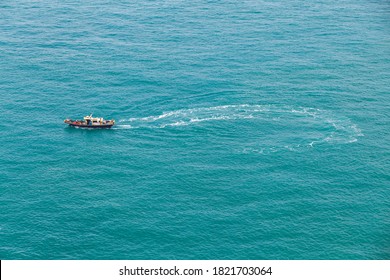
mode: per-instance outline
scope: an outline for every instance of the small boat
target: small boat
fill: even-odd
[[[115,124],[115,120],[104,120],[103,118],[97,117],[93,117],[91,113],[89,116],[85,116],[83,120],[77,120],[65,119],[64,122],[70,126],[74,127],[87,128],[95,128],[93,129],[100,128],[110,128]]]

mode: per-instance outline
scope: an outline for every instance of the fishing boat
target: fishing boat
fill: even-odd
[[[102,128],[110,128],[115,124],[115,120],[104,120],[103,118],[99,117],[93,117],[91,113],[89,116],[84,116],[83,120],[79,120],[65,119],[64,122],[70,126],[74,127],[85,128],[91,128],[95,129]]]

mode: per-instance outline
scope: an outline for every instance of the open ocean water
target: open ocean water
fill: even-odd
[[[390,2],[385,0],[337,0],[305,1],[291,0],[195,1],[65,0],[15,0],[0,2],[0,230],[0,259],[390,259]],[[91,113],[118,121],[112,130],[90,130],[70,128],[63,123],[64,118],[80,118]]]

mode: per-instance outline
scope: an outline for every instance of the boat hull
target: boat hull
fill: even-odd
[[[63,122],[69,125],[69,126],[79,128],[98,129],[108,129],[112,127],[115,123],[112,121],[109,122],[104,124],[98,124],[90,125],[92,124],[87,124],[84,122],[78,121],[66,120]]]

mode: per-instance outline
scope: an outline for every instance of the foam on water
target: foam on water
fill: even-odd
[[[183,109],[170,111],[157,115],[136,118],[120,119],[117,129],[135,129],[139,128],[160,129],[172,127],[180,127],[218,121],[225,122],[225,126],[237,126],[245,119],[257,122],[259,125],[273,123],[275,127],[280,129],[280,135],[282,135],[284,126],[297,131],[297,135],[279,137],[278,133],[270,135],[266,132],[262,134],[273,144],[260,144],[264,141],[259,141],[259,143],[252,143],[242,148],[242,153],[247,153],[252,152],[261,154],[275,152],[282,150],[296,151],[308,148],[312,148],[316,145],[323,143],[343,144],[356,142],[360,136],[363,136],[361,130],[349,119],[343,116],[339,116],[329,111],[314,108],[300,107],[295,107],[287,105],[262,105],[240,104],[236,105],[228,105],[209,107]]]

